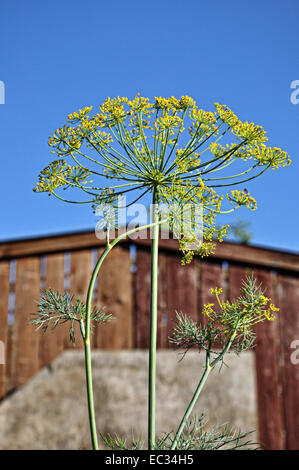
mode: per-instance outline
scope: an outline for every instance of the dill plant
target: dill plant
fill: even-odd
[[[181,208],[188,204],[202,207],[203,219],[201,230],[202,240],[198,235],[194,212],[191,212],[191,227],[187,232],[181,231],[178,238],[183,264],[190,263],[194,255],[206,256],[214,252],[216,240],[222,241],[228,229],[227,225],[216,226],[217,214],[227,214],[242,206],[254,211],[257,206],[256,201],[242,185],[270,170],[274,170],[290,164],[288,153],[279,148],[267,146],[266,132],[262,127],[248,122],[242,122],[227,106],[215,103],[215,111],[206,111],[197,106],[195,100],[188,96],[164,98],[157,96],[153,102],[138,94],[131,100],[125,97],[108,98],[95,112],[90,105],[69,115],[65,124],[49,138],[49,144],[55,157],[41,172],[34,191],[46,193],[68,203],[96,206],[103,203],[115,204],[119,196],[133,195],[131,205],[150,193],[154,207],[152,223],[125,233],[111,241],[107,224],[106,248],[97,263],[90,282],[84,312],[80,319],[81,331],[85,347],[87,392],[93,449],[98,449],[97,434],[94,415],[90,350],[89,342],[91,325],[93,317],[91,303],[93,286],[103,260],[119,240],[147,226],[152,228],[150,319],[148,439],[148,449],[156,447],[155,426],[155,402],[157,315],[158,257],[159,227],[164,221],[156,206],[162,203]],[[223,354],[229,351],[236,337],[240,338],[241,329],[247,342],[249,337],[244,323],[234,305],[226,306],[220,302],[222,314],[226,318],[228,331],[231,335],[223,350]],[[195,328],[182,316],[178,316],[179,323],[172,341],[179,343],[180,331],[186,332]],[[204,313],[210,316],[210,334],[214,334],[214,321],[220,320],[210,305]],[[182,427],[174,437],[172,448],[177,446],[187,421],[183,417]],[[219,355],[211,365],[209,360],[206,371],[224,356]],[[65,198],[65,189],[72,193],[69,198]],[[174,228],[173,218],[169,217],[170,228]],[[37,322],[45,312],[42,306]]]
[[[196,389],[178,428],[171,445],[172,450],[176,449],[184,429],[188,423],[188,419],[210,373],[218,363],[223,363],[225,355],[231,352],[238,353],[248,350],[254,345],[255,336],[253,326],[266,320],[274,322],[275,312],[280,311],[263,292],[251,275],[242,283],[241,296],[231,302],[221,300],[222,288],[215,288],[210,290],[216,299],[216,309],[214,303],[205,304],[201,313],[209,320],[205,325],[193,321],[184,314],[177,313],[177,323],[170,341],[179,348],[183,348],[186,353],[191,347],[197,347],[199,351],[205,351],[205,367]]]

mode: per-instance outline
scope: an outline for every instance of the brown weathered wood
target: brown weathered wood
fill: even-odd
[[[279,315],[280,321],[280,333],[283,361],[283,397],[284,411],[286,426],[286,449],[291,450],[298,450],[299,446],[299,362],[299,346],[298,342],[299,338],[299,317],[298,313],[299,299],[299,278],[288,276],[278,276],[278,294],[280,311]]]
[[[98,239],[93,231],[86,232],[23,240],[6,242],[0,244],[0,259],[10,259],[18,257],[37,255],[84,249],[94,247],[102,247],[106,242],[102,239]],[[216,243],[216,253],[210,256],[213,258],[252,265],[273,267],[273,268],[299,272],[299,254],[253,246],[239,245],[227,242]],[[178,242],[174,239],[167,240],[163,239],[159,243],[161,250],[172,251],[177,251],[178,247]],[[150,247],[151,240],[148,235],[146,239],[136,238],[133,243],[146,247]],[[120,243],[128,243],[128,240],[124,240]]]
[[[23,384],[39,370],[39,349],[40,333],[36,331],[33,325],[28,324],[31,315],[37,308],[36,301],[38,301],[40,293],[40,259],[36,256],[17,260],[16,274],[15,309],[15,318],[13,328],[13,345],[12,358],[13,364],[12,369],[13,373],[12,386],[16,387]]]
[[[76,251],[71,253],[70,269],[70,294],[76,298],[80,298],[82,301],[86,302],[87,293],[92,271],[92,254],[91,250],[82,250],[80,251]],[[78,349],[83,349],[84,345],[80,330],[79,322],[75,322],[74,327],[75,339],[75,343],[74,347]],[[70,341],[65,343],[65,347],[69,348],[73,347]]]
[[[150,252],[138,246],[136,256],[135,294],[135,337],[136,347],[141,349],[148,348],[149,344],[149,335],[150,313],[150,269],[151,263]]]
[[[257,325],[255,329],[256,337],[256,345],[255,349],[258,405],[259,427],[259,440],[264,449],[283,449],[284,445],[283,436],[283,425],[282,406],[280,392],[279,350],[277,334],[277,324],[265,322]],[[242,266],[229,265],[229,299],[233,300],[241,295],[241,290],[242,282],[251,271]],[[256,269],[253,273],[259,284],[262,283],[262,288],[266,289],[268,296],[272,298],[274,294],[272,284],[271,272],[260,269]]]
[[[168,317],[168,335],[171,335],[176,322],[176,312],[185,314],[197,322],[198,319],[198,302],[195,262],[182,266],[181,261],[181,257],[170,254],[167,255],[167,295]],[[170,347],[172,343],[168,343]]]
[[[199,320],[201,324],[205,325],[208,319],[201,314],[202,310],[204,304],[213,303],[215,310],[219,310],[215,296],[211,292],[211,288],[219,287],[223,289],[222,299],[225,299],[224,283],[224,279],[222,267],[222,264],[215,262],[200,261],[197,263],[199,272],[198,293],[199,315]],[[216,348],[220,348],[220,344],[217,342],[213,345],[215,349]]]
[[[246,280],[246,275],[250,272],[245,267],[236,265],[229,265],[228,272],[228,297],[230,301],[231,301],[237,298],[241,295],[241,291],[240,290],[242,285],[242,281]]]
[[[60,325],[53,331],[49,328],[46,334],[41,337],[40,350],[40,359],[42,367],[51,363],[64,349],[64,344],[69,342],[69,327],[68,323]],[[64,256],[63,252],[58,254],[52,254],[47,256],[46,263],[46,289],[50,289],[64,293]]]
[[[6,374],[6,370],[7,356],[6,352],[7,348],[8,317],[8,309],[9,287],[10,265],[9,261],[0,262],[0,287],[1,291],[0,302],[0,399],[4,396],[6,389],[6,379],[5,381]]]
[[[5,366],[6,368],[5,387],[5,391],[4,389],[5,394],[9,392],[10,390],[14,388],[13,381],[14,378],[13,375],[13,325],[8,325],[7,336],[6,358],[6,362]]]
[[[279,305],[281,310],[275,323],[266,322],[256,327],[257,339],[256,356],[260,439],[267,449],[298,449],[299,433],[298,409],[299,385],[298,364],[291,363],[292,341],[299,340],[298,304],[299,300],[299,255],[256,247],[241,246],[230,243],[217,244],[215,255],[204,261],[197,259],[195,264],[184,267],[180,266],[176,240],[161,240],[159,258],[158,325],[158,347],[166,348],[169,331],[173,326],[174,310],[182,310],[197,320],[202,304],[216,301],[209,291],[215,285],[225,287],[221,263],[226,260],[230,263],[228,274],[228,297],[232,299],[239,296],[241,281],[246,275],[246,266],[254,267],[256,276],[269,290],[269,294],[275,301],[276,293],[273,284],[272,268],[277,268],[279,273]],[[2,290],[0,302],[0,333],[7,336],[9,362],[6,366],[6,391],[23,383],[43,365],[50,362],[62,349],[66,335],[61,338],[57,331],[52,335],[49,331],[41,342],[40,333],[35,332],[33,327],[28,325],[29,314],[34,311],[39,296],[40,282],[40,263],[37,254],[47,254],[47,287],[63,290],[63,251],[71,251],[70,291],[84,300],[91,273],[91,248],[96,247],[102,251],[104,242],[96,238],[93,232],[0,244],[0,283]],[[110,253],[101,270],[98,285],[99,292],[97,304],[106,304],[109,311],[118,317],[112,324],[96,328],[92,340],[93,346],[114,349],[135,347],[147,349],[149,334],[150,277],[150,238],[141,240],[137,238],[134,242],[137,248],[136,275],[133,283],[134,274],[130,270],[129,242],[125,241]],[[16,309],[14,322],[6,334],[7,321],[1,312],[7,310],[5,291],[9,282],[8,260],[17,257]],[[0,366],[0,397],[4,381]],[[77,330],[77,347],[82,345],[81,336]],[[135,298],[134,309],[131,302],[133,294]],[[42,361],[38,356],[39,347]]]
[[[281,390],[281,377],[279,351],[279,318],[278,315],[275,322],[265,321],[256,325],[255,329],[256,337],[256,345],[255,350],[258,399],[259,433],[259,439],[264,449],[271,450],[281,450],[285,448],[284,435],[284,425],[282,401]],[[261,284],[261,288],[265,291],[265,295],[274,301],[274,295],[273,282],[271,272],[262,270],[254,270],[253,274],[257,282]]]
[[[210,293],[211,288],[219,287],[223,288],[224,284],[222,266],[220,263],[216,263],[204,261],[199,261],[199,281],[198,285],[199,299],[199,307],[200,313],[202,309],[204,304],[211,303],[215,303],[215,296]],[[206,318],[201,315],[200,314],[199,319],[204,325],[206,321]]]
[[[131,349],[133,345],[133,310],[132,279],[130,253],[128,248],[120,246],[116,246],[107,256],[99,272],[98,283],[98,306],[105,306],[106,313],[111,313],[114,317],[113,321],[106,325],[97,325],[95,334],[96,336],[95,347],[107,349]]]
[[[167,255],[162,252],[159,254],[158,265],[158,286],[157,325],[157,347],[163,349],[169,347],[168,334],[168,295],[167,272]]]
[[[210,259],[217,259],[223,261],[227,261],[246,264],[250,265],[265,266],[274,268],[299,272],[299,254],[270,249],[254,246],[241,245],[229,242],[216,243],[216,248],[215,253],[209,256]],[[159,246],[161,250],[178,252],[178,241],[170,238],[171,239],[161,239],[159,242]],[[137,238],[134,242],[138,245],[140,245],[149,247],[151,243],[150,237]]]
[[[0,259],[7,259],[36,255],[45,255],[45,254],[79,250],[95,247],[100,247],[105,245],[105,240],[101,239],[98,239],[93,231],[87,231],[89,232],[84,232],[62,235],[58,235],[43,237],[33,238],[22,240],[12,241],[0,244]]]
[[[135,317],[135,343],[137,348],[147,348],[149,344],[150,307],[150,251],[142,248],[142,246],[137,246],[135,286],[135,308],[136,312]],[[158,258],[158,299],[157,332],[157,348],[167,348],[169,344],[168,341],[168,324],[167,271],[167,256],[161,251]]]
[[[217,258],[226,261],[240,263],[247,265],[254,265],[299,272],[299,255],[276,250],[267,249],[262,247],[240,245],[227,242],[217,243],[215,254],[211,255],[212,258]]]

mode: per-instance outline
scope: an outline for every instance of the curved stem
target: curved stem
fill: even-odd
[[[106,256],[110,250],[110,246],[108,245],[100,257],[96,265],[91,278],[88,289],[86,307],[85,330],[84,340],[85,362],[87,396],[88,408],[91,437],[93,450],[99,450],[98,443],[96,423],[95,415],[94,402],[93,392],[92,369],[91,359],[90,336],[91,308],[92,293],[93,291],[95,281],[99,270]]]
[[[182,419],[172,444],[171,449],[171,450],[175,450],[176,447],[179,439],[184,428],[190,415],[197,400],[202,390],[210,372],[213,368],[207,363],[203,374],[200,380],[192,398]]]
[[[84,342],[85,362],[87,397],[90,428],[93,451],[99,449],[98,444],[96,424],[95,416],[93,391],[92,370],[91,358],[90,339],[91,310],[92,295],[96,279],[100,268],[104,260],[113,247],[120,241],[130,235],[138,231],[153,227],[155,229],[159,224],[165,222],[156,220],[157,221],[150,224],[135,228],[123,233],[118,237],[110,242],[107,236],[106,247],[97,262],[92,274],[88,288],[86,304],[86,310],[85,325],[82,321],[80,324],[81,332]]]
[[[170,450],[175,450],[180,436],[194,407],[200,394],[211,371],[229,350],[237,333],[239,322],[237,322],[233,333],[227,342],[222,351],[217,357],[214,361],[210,362],[210,352],[211,344],[208,349],[206,353],[206,363],[204,372],[200,380],[192,398],[183,417],[175,436]]]
[[[150,451],[155,448],[155,417],[156,395],[156,356],[157,334],[157,302],[158,280],[158,254],[159,232],[159,226],[158,221],[159,217],[157,211],[157,195],[156,190],[154,190],[153,199],[153,221],[154,225],[152,233],[151,256],[151,282],[150,305],[150,335],[149,358],[149,371],[148,394],[148,447]]]
[[[84,340],[85,364],[86,382],[87,392],[87,396],[89,419],[91,436],[92,446],[93,450],[99,450],[98,443],[96,424],[94,404],[93,388],[92,373],[91,354],[90,343]]]

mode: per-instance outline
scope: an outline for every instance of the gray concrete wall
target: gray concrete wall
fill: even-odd
[[[84,362],[83,352],[78,351],[66,351],[53,364],[51,368],[44,369],[31,380],[0,404],[0,449],[89,449],[90,445],[85,389]],[[100,433],[115,432],[123,436],[130,435],[133,428],[136,436],[146,436],[147,422],[147,351],[95,351],[93,355],[95,400],[96,405],[98,429]],[[245,352],[238,357],[234,355],[227,356],[226,365],[222,369],[213,371],[196,406],[195,412],[199,416],[204,410],[211,424],[229,422],[246,430],[257,429],[256,397],[254,356],[252,352]],[[173,351],[158,351],[157,387],[157,433],[168,432],[176,428],[193,393],[203,366],[202,357],[196,352],[189,352],[183,361],[179,362],[177,353]]]

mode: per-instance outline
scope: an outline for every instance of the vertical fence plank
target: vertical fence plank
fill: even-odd
[[[263,448],[268,449],[282,449],[284,445],[283,438],[283,420],[280,391],[279,362],[279,350],[277,334],[277,325],[267,322],[256,325],[255,331],[256,335],[256,345],[255,350],[258,408],[259,428],[259,440]],[[242,266],[229,265],[229,298],[232,300],[240,296],[240,288],[249,270]],[[253,274],[258,283],[262,283],[262,288],[267,290],[268,297],[274,296],[272,285],[271,273],[261,269],[256,269]]]
[[[168,253],[167,258],[167,290],[168,320],[168,335],[171,335],[176,319],[176,312],[181,312],[187,315],[194,320],[198,320],[198,303],[195,262],[194,261],[190,264],[183,266],[181,264],[181,259],[179,254],[173,255]]]
[[[15,321],[13,327],[12,375],[13,373],[12,387],[16,387],[23,384],[39,370],[39,349],[40,333],[36,332],[33,326],[28,324],[31,315],[36,309],[36,301],[38,301],[40,294],[40,259],[37,257],[30,257],[17,260],[16,275]]]
[[[280,323],[280,332],[283,360],[283,383],[284,411],[286,423],[286,449],[291,450],[298,450],[299,436],[299,365],[298,361],[299,333],[299,318],[298,314],[299,304],[299,278],[281,274],[278,277],[278,292],[280,312],[279,311]]]
[[[157,311],[158,309],[157,318],[157,347],[165,349],[169,346],[168,337],[168,303],[167,294],[168,290],[167,279],[167,257],[165,253],[161,252],[159,253],[158,270],[158,302]]]
[[[228,280],[229,284],[228,293],[229,300],[231,301],[235,299],[241,295],[240,289],[242,284],[242,281],[246,279],[247,271],[246,267],[235,265],[229,265],[228,274]]]
[[[136,340],[136,347],[141,349],[148,348],[149,344],[149,325],[150,315],[149,311],[150,299],[150,268],[151,264],[150,251],[140,248],[142,247],[137,246],[136,259],[135,293],[135,326],[136,332],[135,336]]]
[[[281,391],[281,375],[279,362],[279,315],[274,322],[265,321],[256,325],[255,329],[256,337],[255,358],[256,356],[256,370],[258,397],[259,435],[259,440],[264,448],[268,450],[279,450],[284,449],[285,445],[284,440],[284,426]],[[274,293],[272,276],[270,271],[256,269],[253,273],[258,283],[265,292],[265,295],[274,301]]]
[[[70,294],[80,299],[85,302],[91,275],[92,269],[92,253],[90,249],[88,250],[83,250],[71,252],[70,271]],[[83,341],[81,336],[79,322],[75,322],[74,326],[75,340],[75,347],[78,349],[83,349],[84,347]],[[70,341],[66,345],[66,347],[72,347]]]
[[[130,257],[130,253],[128,247],[117,246],[109,253],[102,266],[99,273],[98,284],[98,304],[105,307],[107,313],[111,313],[114,317],[113,321],[106,325],[98,325],[96,331],[96,347],[107,349],[131,349],[133,345],[133,312],[132,277]]]
[[[135,344],[137,348],[148,348],[149,344],[150,307],[150,268],[151,264],[150,251],[137,246],[136,265],[135,288],[135,332]],[[167,279],[167,255],[162,251],[160,251],[158,261],[158,301],[157,324],[157,348],[168,348],[168,299],[167,294],[168,290]]]
[[[12,384],[13,378],[13,325],[8,325],[7,336],[6,358],[6,362],[5,366],[6,370],[5,379],[5,388],[4,392],[5,394],[9,392],[13,387],[13,382]]]
[[[0,399],[4,396],[6,389],[5,377],[6,375],[7,350],[8,316],[8,309],[9,287],[10,265],[9,261],[2,261],[0,264],[0,287],[1,291],[0,302]]]
[[[69,327],[68,323],[59,325],[54,331],[49,330],[46,334],[42,336],[40,346],[40,353],[41,367],[49,364],[63,351],[65,342],[69,341],[68,335]],[[58,254],[51,254],[47,256],[46,263],[46,289],[50,289],[64,293],[64,256],[63,252]]]

